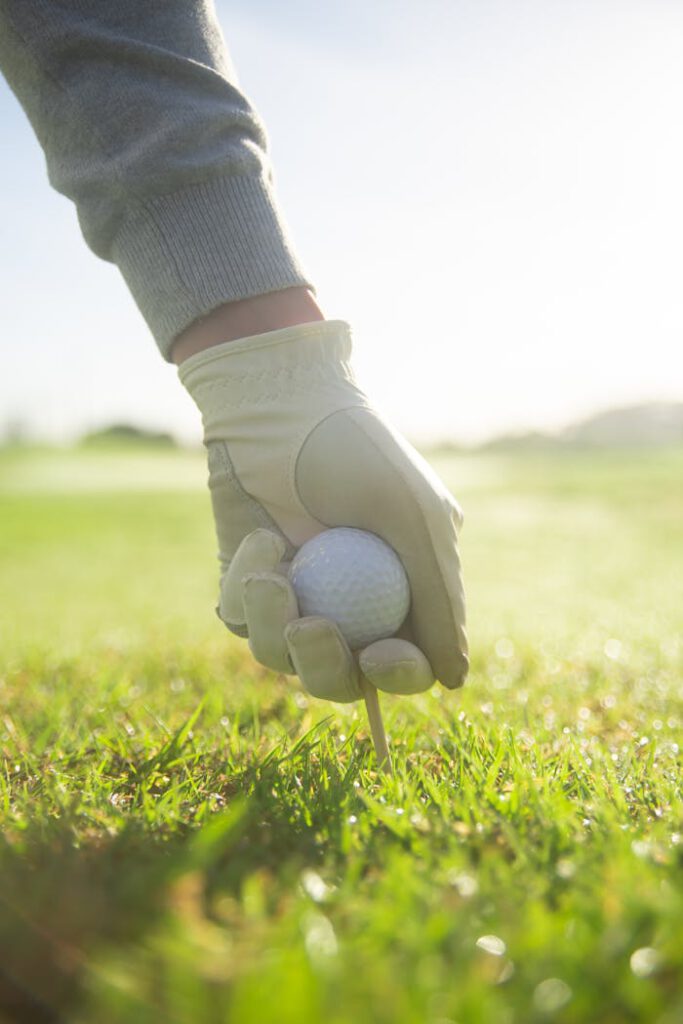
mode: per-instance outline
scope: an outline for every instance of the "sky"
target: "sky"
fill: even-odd
[[[350,0],[340,5],[315,0],[218,0],[219,15],[241,86],[267,123],[279,199],[326,316],[348,320],[353,327],[357,375],[378,409],[417,443],[445,439],[474,442],[506,431],[553,430],[602,408],[645,401],[683,399],[683,5],[673,0]],[[194,442],[200,438],[199,416],[170,366],[163,362],[116,269],[91,255],[80,236],[74,209],[48,186],[43,156],[16,100],[0,78],[0,354],[0,428],[17,421],[36,436],[68,441],[87,429],[123,419]]]

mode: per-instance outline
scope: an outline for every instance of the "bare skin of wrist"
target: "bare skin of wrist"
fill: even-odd
[[[196,353],[218,344],[299,324],[324,320],[324,316],[310,290],[302,287],[295,287],[227,303],[215,309],[183,331],[176,339],[171,350],[172,361],[177,365]]]

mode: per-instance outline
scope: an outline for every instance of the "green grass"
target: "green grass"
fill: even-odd
[[[0,751],[0,810],[0,1020],[93,1022],[340,1024],[528,1024],[556,1022],[677,1024],[683,1017],[683,830],[679,748],[683,718],[681,611],[683,604],[683,452],[454,457],[436,464],[466,508],[463,550],[469,594],[473,668],[467,687],[454,695],[437,688],[415,699],[381,698],[397,769],[394,780],[378,777],[363,707],[328,705],[308,698],[293,681],[263,671],[212,616],[216,580],[213,532],[200,454],[0,452]]]

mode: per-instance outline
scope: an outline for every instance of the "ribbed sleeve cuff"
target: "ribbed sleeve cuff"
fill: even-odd
[[[114,259],[166,359],[170,360],[170,348],[179,333],[220,304],[291,287],[312,287],[296,257],[269,183],[261,176],[233,175],[186,187],[180,191],[147,199],[133,206],[113,246]]]

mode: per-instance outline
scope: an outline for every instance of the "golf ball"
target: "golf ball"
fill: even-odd
[[[302,545],[290,565],[289,576],[297,597],[301,615],[320,615],[336,623],[352,649],[357,649],[375,641],[393,635],[403,623],[409,609],[410,593],[407,576],[399,558],[392,548],[375,534],[354,528],[340,527],[324,531]]]

